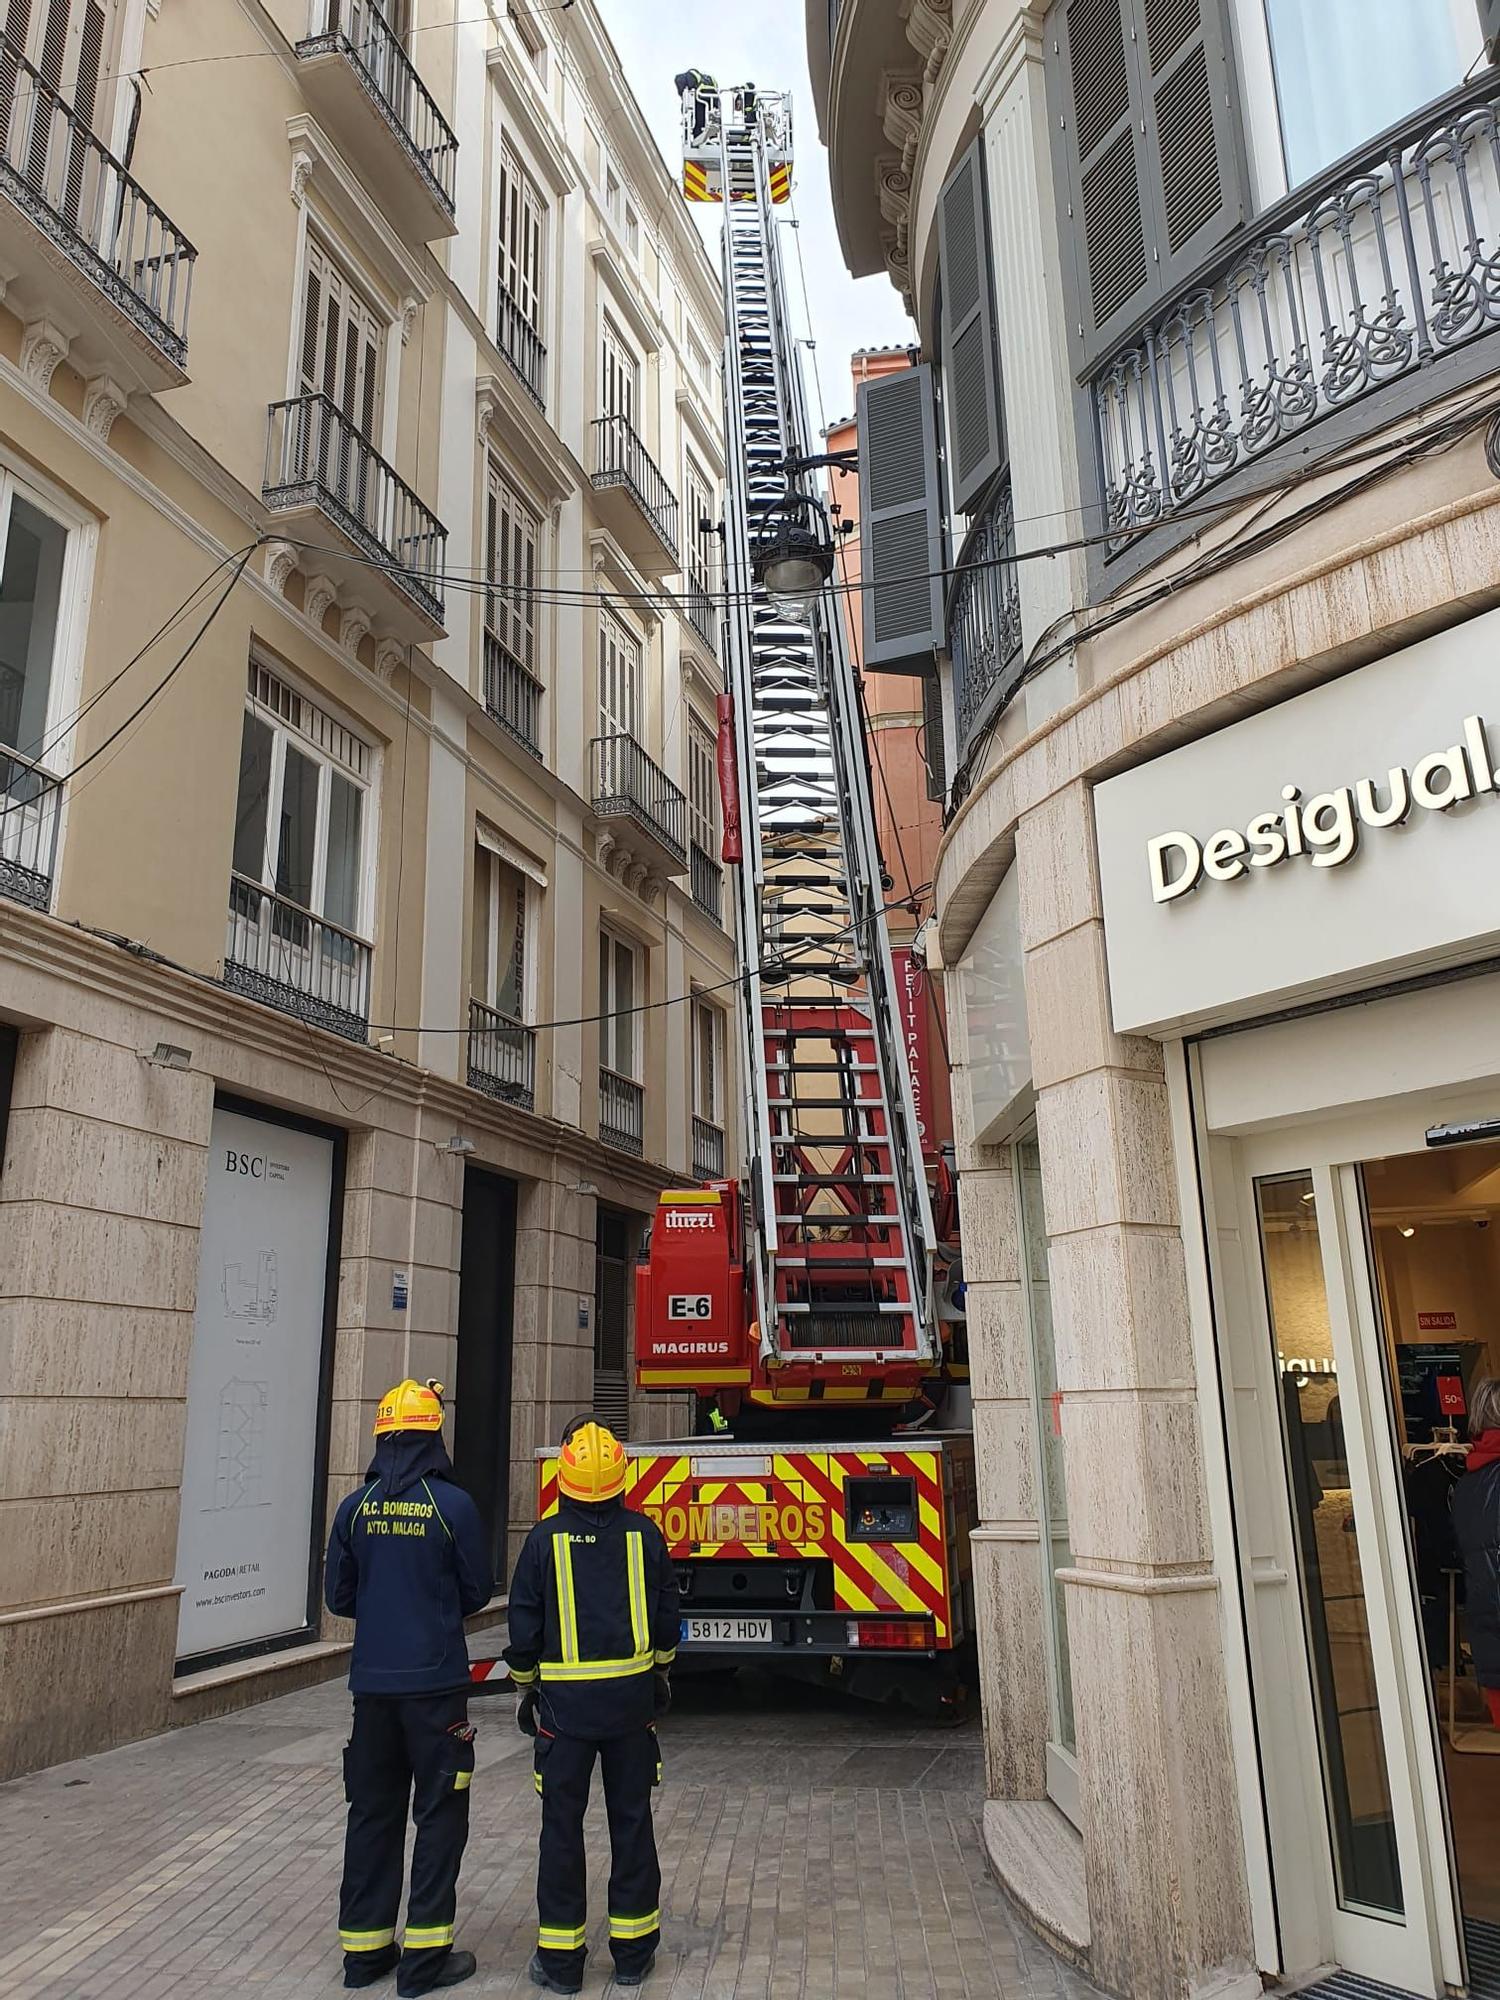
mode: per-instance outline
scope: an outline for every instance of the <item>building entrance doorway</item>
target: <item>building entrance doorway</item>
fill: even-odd
[[[511,1422],[516,1233],[518,1188],[514,1181],[468,1165],[464,1172],[454,1450],[455,1474],[478,1508],[499,1589],[509,1574],[507,1538],[510,1512]],[[521,1512],[520,1521],[529,1523],[529,1513]]]
[[[1467,1415],[1478,1381],[1500,1372],[1500,1140],[1447,1146],[1440,1141],[1456,1113],[1448,1095],[1342,1107],[1326,1124],[1292,1121],[1273,1130],[1204,1131],[1208,1257],[1216,1300],[1269,1877],[1281,1971],[1300,1975],[1331,1962],[1405,1993],[1500,1996],[1500,1739],[1473,1675],[1459,1558],[1448,1509],[1467,1456]],[[1239,1053],[1222,1043],[1195,1056],[1200,1101],[1233,1117],[1237,1091],[1255,1071],[1254,1033]],[[1468,1095],[1463,1118],[1500,1111],[1493,1089]]]

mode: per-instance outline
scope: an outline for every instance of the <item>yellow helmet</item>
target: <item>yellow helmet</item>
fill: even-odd
[[[378,1406],[374,1430],[375,1437],[402,1431],[440,1431],[443,1421],[443,1384],[430,1379],[424,1385],[409,1377],[387,1392]]]
[[[560,1447],[558,1482],[563,1495],[587,1502],[605,1501],[623,1494],[627,1475],[627,1453],[610,1430],[591,1420],[572,1430]]]

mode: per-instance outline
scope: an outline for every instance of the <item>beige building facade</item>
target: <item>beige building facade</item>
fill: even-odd
[[[950,1028],[982,1525],[976,1536],[991,1868],[1040,1931],[1120,1994],[1252,1993],[1336,1969],[1413,1994],[1497,1990],[1493,1730],[1477,1697],[1444,1521],[1475,1381],[1500,1369],[1500,1276],[1490,1247],[1500,1181],[1494,621],[1500,590],[1493,283],[1499,90],[1483,5],[1296,6],[1277,0],[809,3],[808,51],[846,261],[856,275],[886,269],[916,317],[945,451],[907,500],[942,539],[941,619],[913,621],[909,651],[944,703],[948,792],[935,895]]]
[[[0,514],[0,1518],[0,1770],[10,1774],[338,1671],[347,1633],[321,1611],[319,1570],[328,1510],[363,1470],[376,1398],[404,1372],[448,1384],[455,1460],[481,1505],[500,1576],[534,1506],[533,1450],[590,1405],[640,1434],[665,1433],[686,1414],[631,1390],[631,1268],[659,1186],[719,1173],[735,1154],[734,973],[711,755],[718,667],[721,310],[716,279],[590,0],[562,13],[455,7],[454,0],[44,0],[11,10],[0,52]]]

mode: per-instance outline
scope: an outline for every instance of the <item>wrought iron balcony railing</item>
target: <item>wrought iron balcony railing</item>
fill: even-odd
[[[375,0],[311,0],[310,35],[296,46],[299,57],[338,53],[348,58],[375,107],[450,216],[454,215],[457,140]]]
[[[1169,518],[1207,490],[1321,419],[1443,358],[1500,326],[1500,79],[1488,68],[1476,82],[1369,143],[1256,219],[1150,325],[1093,372],[1092,383],[1108,527],[1129,532]],[[1123,532],[1111,555],[1132,539]]]
[[[722,1127],[695,1115],[692,1120],[692,1170],[695,1177],[701,1180],[718,1180],[724,1177],[725,1137]]]
[[[996,712],[1018,686],[1023,665],[1018,573],[1015,558],[1014,512],[1010,478],[1004,475],[968,532],[950,584],[946,614],[948,648],[952,662],[956,729],[961,752],[979,722]]]
[[[502,282],[498,287],[498,345],[513,371],[539,408],[545,408],[547,350],[535,328]]]
[[[690,844],[690,884],[692,899],[696,906],[716,923],[722,923],[722,869],[710,854],[695,841]]]
[[[472,998],[469,1007],[468,1058],[468,1085],[499,1101],[530,1110],[534,1106],[536,1030]]]
[[[644,1152],[644,1091],[641,1084],[601,1064],[600,1082],[599,1135],[601,1142],[638,1156]]]
[[[186,367],[188,314],[196,249],[88,128],[88,124],[9,40],[0,40],[0,189],[74,266],[82,270],[179,370]]]
[[[327,396],[313,393],[270,406],[264,500],[271,509],[316,505],[374,562],[387,568],[392,581],[436,624],[441,625],[444,613],[441,579],[446,554],[446,529]]]
[[[245,876],[231,875],[223,982],[232,990],[360,1043],[366,1039],[370,996],[371,949],[368,943]]]
[[[690,568],[686,581],[685,606],[689,622],[702,640],[717,656],[719,643],[717,601],[705,573],[695,566]]]
[[[543,685],[503,644],[492,632],[484,633],[483,680],[484,705],[489,716],[536,757],[541,758],[540,720]]]
[[[593,810],[600,817],[627,816],[650,831],[685,867],[688,861],[687,799],[634,738],[623,733],[594,739]]]
[[[11,750],[0,749],[0,894],[40,911],[49,907],[58,832],[61,780],[38,764]]]
[[[671,488],[628,421],[623,416],[613,415],[594,420],[595,453],[592,483],[597,488],[624,486],[650,524],[675,561],[678,551],[678,502]]]

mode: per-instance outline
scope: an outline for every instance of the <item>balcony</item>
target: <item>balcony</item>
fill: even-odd
[[[271,406],[263,500],[281,520],[310,525],[313,547],[300,549],[298,566],[309,572],[327,572],[350,598],[366,606],[379,630],[401,640],[420,642],[442,635],[444,614],[441,579],[446,553],[446,530],[328,397],[314,393]]]
[[[593,782],[592,813],[613,846],[626,853],[646,877],[676,876],[688,871],[687,799],[631,735],[618,734],[594,739],[592,746]]]
[[[534,1107],[535,1064],[535,1030],[476,1000],[469,1001],[468,1061],[467,1070],[469,1086],[492,1098],[529,1111]]]
[[[534,756],[541,759],[540,722],[543,685],[491,632],[484,633],[483,695],[486,712],[504,730]]]
[[[689,870],[692,901],[701,912],[715,923],[722,926],[722,869],[709,852],[695,841],[690,844]]]
[[[965,539],[949,590],[946,619],[948,648],[952,662],[956,729],[960,758],[977,730],[999,713],[1018,687],[1024,666],[1011,484],[1008,475],[1002,477]]]
[[[707,1181],[721,1180],[724,1176],[725,1150],[725,1136],[722,1127],[695,1115],[692,1119],[692,1171],[696,1179]]]
[[[498,288],[497,340],[500,351],[538,409],[545,410],[547,348],[529,319],[501,282]]]
[[[590,482],[600,495],[599,511],[606,525],[632,562],[648,575],[663,576],[678,569],[678,501],[631,425],[622,416],[607,416],[594,421],[594,467]]]
[[[107,375],[123,392],[165,390],[186,382],[188,312],[196,250],[73,110],[9,41],[0,41],[0,257],[8,283],[7,304],[26,321],[54,318],[69,336],[68,360],[86,376]]]
[[[688,574],[683,604],[689,623],[714,656],[718,658],[719,636],[718,608],[714,594],[705,576],[695,568]]]
[[[227,988],[356,1042],[366,1041],[370,995],[371,949],[368,943],[238,873],[231,878],[223,979]]]
[[[644,1153],[644,1090],[639,1083],[601,1065],[600,1078],[599,1137],[602,1143],[639,1157]]]
[[[1110,356],[1091,378],[1107,527],[1120,533],[1106,548],[1109,561],[1222,482],[1315,425],[1391,384],[1439,367],[1449,384],[1495,366],[1494,356],[1450,359],[1500,326],[1500,82],[1490,68],[1477,81],[1388,132],[1253,220],[1146,329]],[[1441,392],[1432,378],[1408,392],[1425,400]]]
[[[62,779],[16,752],[0,749],[0,895],[39,911],[48,910],[55,862]]]
[[[416,245],[457,234],[454,200],[457,140],[374,0],[311,0],[309,36],[296,45],[305,96],[325,128],[354,166],[380,208],[407,242]]]

